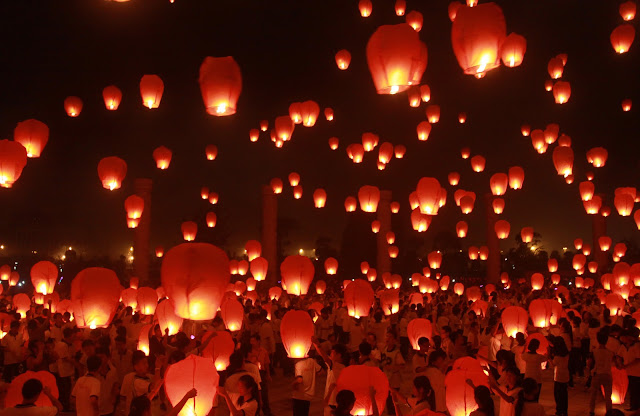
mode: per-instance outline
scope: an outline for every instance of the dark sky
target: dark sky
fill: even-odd
[[[373,0],[373,16],[361,19],[356,0],[270,1],[144,0],[116,3],[101,0],[21,1],[0,3],[0,34],[4,44],[0,52],[0,138],[12,138],[16,122],[36,117],[50,126],[50,140],[41,158],[30,161],[13,189],[0,189],[0,239],[13,253],[30,249],[61,255],[63,245],[74,245],[81,253],[117,255],[131,244],[132,232],[126,228],[123,200],[132,193],[134,177],[153,178],[152,245],[173,246],[181,241],[180,223],[195,219],[204,230],[204,216],[211,206],[198,196],[202,185],[221,194],[217,211],[221,230],[231,234],[226,248],[237,251],[248,238],[259,238],[261,186],[277,175],[284,180],[291,170],[302,174],[303,200],[294,201],[289,186],[280,198],[280,215],[298,222],[293,245],[311,249],[317,236],[326,235],[338,246],[346,222],[343,200],[367,183],[391,190],[401,203],[404,228],[395,232],[410,235],[408,196],[422,176],[435,176],[444,186],[449,171],[461,172],[461,187],[479,194],[489,191],[489,176],[517,164],[525,168],[524,190],[507,192],[504,218],[511,222],[514,235],[522,226],[534,226],[548,250],[569,246],[575,237],[591,238],[590,224],[576,189],[588,168],[584,153],[593,146],[604,146],[610,151],[607,166],[596,171],[596,190],[608,194],[610,206],[616,186],[638,186],[639,76],[638,44],[625,55],[615,55],[608,34],[621,22],[617,1],[500,0],[509,31],[526,36],[529,46],[522,67],[512,69],[501,67],[480,80],[463,74],[452,51],[446,1],[407,0],[408,10],[419,10],[425,17],[420,37],[428,46],[429,62],[422,82],[431,85],[432,102],[441,106],[443,115],[426,143],[416,140],[415,126],[425,118],[424,108],[409,108],[406,95],[377,95],[366,65],[365,45],[378,25],[404,23],[404,17],[396,17],[392,0]],[[242,70],[243,88],[236,115],[220,118],[206,115],[197,82],[198,69],[205,56],[233,56]],[[329,124],[322,116],[314,128],[297,127],[290,143],[277,150],[264,132],[257,143],[250,143],[247,132],[261,120],[287,114],[289,103],[311,99],[335,110],[335,120]],[[571,136],[576,157],[574,186],[567,186],[554,170],[550,151],[540,156],[520,133],[521,123],[543,129],[550,122],[560,123],[561,132]],[[385,141],[408,146],[407,155],[379,172],[376,167],[377,151],[367,154],[364,163],[355,166],[343,150],[369,130]],[[570,103],[558,106],[544,89],[548,59],[563,51],[569,57],[563,78],[572,84]],[[102,188],[95,169],[100,158],[114,155],[124,158],[130,167],[122,189],[110,192]],[[143,74],[159,74],[166,87],[159,110],[150,111],[141,105],[138,83]],[[428,238],[441,229],[452,230],[462,217],[453,200],[453,190],[450,186],[448,202],[427,233]],[[632,219],[611,215],[608,226],[614,241],[638,235]],[[485,233],[479,204],[469,217],[470,231],[466,244],[482,245]],[[483,174],[474,174],[459,153],[464,145],[487,158],[487,168]],[[105,111],[101,90],[112,83],[124,92],[119,111]],[[151,151],[162,144],[174,152],[169,170],[156,170]],[[62,101],[71,94],[83,98],[84,108],[79,118],[67,118]],[[342,72],[335,66],[334,53],[344,48],[352,52],[351,68]],[[328,190],[327,208],[314,210],[311,195],[317,186]],[[204,147],[211,142],[219,147],[219,158],[212,163],[204,159]],[[637,103],[630,113],[621,112],[621,99],[630,97]],[[326,141],[332,136],[340,137],[340,150],[331,152]],[[468,122],[460,126],[456,114],[466,111]]]

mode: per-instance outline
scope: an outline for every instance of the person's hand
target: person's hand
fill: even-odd
[[[224,388],[224,387],[219,386],[217,389],[217,394],[223,397],[228,397],[228,394]]]
[[[197,390],[194,388],[190,390],[185,394],[185,398],[192,398],[197,396]]]
[[[467,379],[466,382],[469,385],[474,388],[475,388],[473,381],[471,379]]]

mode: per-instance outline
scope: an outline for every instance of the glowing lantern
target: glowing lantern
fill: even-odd
[[[334,118],[334,112],[332,108],[327,107],[324,110],[325,119],[328,121],[332,121]]]
[[[522,64],[526,50],[527,43],[524,37],[515,33],[512,33],[507,36],[502,44],[500,53],[502,62],[506,67],[516,67]]]
[[[591,251],[591,246],[585,243],[582,249],[583,254],[586,256],[590,255]]]
[[[178,414],[180,416],[207,415],[212,408],[213,403],[217,393],[219,377],[213,360],[195,355],[189,355],[187,358],[174,364],[169,365],[164,375],[164,388],[167,396],[174,407],[180,402],[187,392],[194,388],[198,391],[197,396],[190,398]]]
[[[375,301],[375,295],[370,283],[361,279],[356,279],[344,289],[344,303],[347,308],[349,316],[355,317],[357,319],[361,317],[368,316],[369,312]]]
[[[256,129],[250,129],[249,133],[249,137],[251,142],[257,142],[259,138],[260,130]]]
[[[377,208],[380,198],[380,192],[378,188],[374,186],[366,186],[361,187],[358,192],[358,199],[360,204],[360,208],[365,212],[376,212]]]
[[[592,199],[594,195],[595,191],[595,187],[593,183],[589,181],[584,181],[579,184],[579,190],[581,197],[582,201],[588,201]]]
[[[510,167],[508,173],[509,182],[509,186],[513,189],[521,189],[524,179],[524,170],[518,166]]]
[[[331,137],[329,140],[329,145],[332,150],[337,150],[339,145],[339,139],[336,137]]]
[[[197,233],[197,225],[195,222],[191,221],[186,221],[182,223],[181,228],[182,233],[185,241],[194,241]]]
[[[549,60],[547,68],[549,74],[551,78],[555,80],[561,78],[563,74],[564,66],[562,59],[558,57],[554,57]]]
[[[416,11],[410,11],[406,16],[406,23],[410,25],[416,32],[420,32],[422,28],[423,22],[423,16],[420,12]]]
[[[164,84],[161,78],[156,75],[144,75],[140,82],[140,92],[143,105],[150,109],[158,108],[164,91]]]
[[[632,100],[630,99],[624,99],[621,104],[623,111],[627,112],[631,110],[632,104]]]
[[[368,152],[371,151],[378,145],[379,139],[378,135],[375,134],[370,132],[366,132],[362,134],[362,138],[361,138],[364,151]]]
[[[281,276],[283,288],[290,294],[299,296],[307,294],[307,292],[314,275],[314,268],[313,264],[309,258],[301,255],[287,256],[280,266]]]
[[[573,151],[571,147],[556,147],[553,152],[553,161],[558,174],[566,177],[572,173],[574,157]]]
[[[14,295],[12,300],[13,306],[16,310],[21,316],[22,318],[26,317],[26,312],[30,310],[31,304],[31,300],[28,295],[23,293],[19,293]]]
[[[422,141],[426,141],[428,138],[431,131],[431,124],[427,121],[423,121],[418,124],[417,129],[417,135],[419,140]]]
[[[626,254],[627,248],[625,244],[623,243],[617,243],[614,247],[613,252],[615,257],[622,258]]]
[[[544,84],[545,90],[548,92],[552,91],[553,87],[553,80],[546,80]]]
[[[217,217],[216,213],[211,211],[207,213],[205,219],[208,228],[214,228],[216,225],[217,221]]]
[[[468,159],[470,156],[471,150],[467,147],[461,149],[461,155],[462,159]]]
[[[494,3],[485,3],[474,7],[460,7],[457,11],[455,19],[452,24],[451,35],[453,49],[459,64],[465,74],[470,74],[480,78],[487,72],[499,66],[500,58],[500,47],[506,39],[506,25],[501,8]]]
[[[299,310],[289,310],[282,318],[280,326],[281,336],[283,344],[287,353],[290,358],[302,358],[306,357],[312,343],[312,338],[314,335],[314,324],[308,312]]]
[[[416,190],[416,195],[418,200],[420,211],[421,213],[429,215],[436,215],[440,207],[440,203],[443,191],[444,191],[437,179],[428,177],[424,177],[419,180]]]
[[[425,44],[420,40],[417,32],[407,24],[400,24],[396,25],[384,25],[379,27],[369,39],[366,50],[368,66],[378,94],[394,94],[405,90],[412,85],[419,85],[423,73],[427,64],[427,49]]]
[[[348,155],[350,159],[352,159],[354,163],[361,163],[363,159],[364,153],[365,151],[363,146],[359,144],[355,143],[348,145],[346,149]]]
[[[68,116],[73,117],[77,117],[82,110],[83,106],[83,102],[79,97],[73,96],[68,96],[64,101],[64,107],[66,112]]]
[[[432,338],[432,326],[431,322],[427,319],[421,318],[415,318],[410,321],[407,327],[407,335],[412,346],[415,351],[419,350],[418,341],[421,337]]]
[[[25,148],[22,144],[13,141],[5,140],[0,140],[0,187],[9,188],[18,180],[27,162],[27,152]]]
[[[392,213],[396,214],[398,213],[400,208],[400,204],[398,202],[394,201],[395,202],[391,202],[390,206],[391,210]]]
[[[528,311],[534,326],[538,328],[546,328],[556,323],[557,319],[557,309],[562,306],[554,300],[546,299],[535,299],[530,303]]]
[[[279,178],[273,178],[270,182],[270,184],[274,194],[278,194],[282,193],[283,187],[283,183],[281,179]]]
[[[440,116],[440,105],[431,104],[427,106],[426,111],[426,116],[429,122],[430,123],[434,124],[439,122]]]
[[[587,157],[587,161],[595,167],[603,167],[605,164],[608,157],[608,153],[607,150],[601,147],[597,147],[589,150],[586,155]]]
[[[235,299],[226,299],[220,307],[220,314],[226,327],[229,331],[234,332],[240,330],[242,327],[244,316],[244,309],[241,303]]]
[[[120,104],[122,97],[122,93],[120,89],[115,86],[108,86],[103,89],[103,98],[105,105],[106,109],[112,111],[117,110]]]
[[[127,165],[125,161],[117,157],[114,156],[101,159],[98,165],[98,175],[105,189],[114,190],[120,188],[122,181],[126,175],[127,171]]]
[[[56,398],[60,397],[55,376],[50,371],[27,371],[14,378],[8,386],[5,395],[5,400],[4,404],[5,408],[14,408],[22,403],[22,390],[25,382],[32,379],[36,379],[40,381],[44,387],[49,389],[49,393]],[[34,404],[35,408],[49,407],[53,406],[52,401],[44,394],[40,394],[37,398]],[[6,328],[6,333],[10,329]],[[34,406],[27,406],[33,408]]]
[[[502,311],[501,318],[503,327],[507,336],[515,338],[516,334],[520,332],[526,334],[526,329],[529,318],[529,314],[524,308],[517,306],[509,306]]]
[[[468,230],[468,224],[464,221],[459,221],[456,225],[456,233],[459,238],[464,238],[467,236]]]
[[[448,8],[448,15],[450,19],[452,23],[455,19],[457,15],[458,9],[464,5],[458,1],[453,1],[449,3]]]
[[[265,280],[267,274],[268,268],[268,262],[265,258],[261,257],[257,257],[250,261],[250,270],[253,277],[256,281],[261,281]]]
[[[207,344],[202,352],[202,356],[205,358],[211,359],[214,364],[217,371],[222,371],[226,370],[230,362],[230,357],[235,349],[235,344],[231,335],[228,331],[208,331],[203,335],[202,342]]]
[[[314,126],[317,119],[320,111],[320,106],[315,102],[310,100],[300,103],[300,112],[302,124],[307,127],[311,127]]]
[[[399,253],[399,248],[396,246],[392,245],[388,247],[388,253],[390,258],[397,258],[397,257]]]
[[[482,260],[487,260],[489,254],[489,250],[488,247],[484,246],[481,246],[478,250],[478,255],[481,261]]]
[[[141,287],[135,291],[136,297],[136,302],[138,310],[144,315],[154,315],[157,306],[158,300],[158,295],[156,290],[152,288],[148,287]]]
[[[361,16],[366,18],[367,17],[371,15],[372,9],[372,4],[371,0],[359,0],[359,1],[358,5]]]
[[[223,57],[209,57],[205,58],[200,67],[199,78],[200,89],[205,106],[208,114],[218,116],[224,116],[231,115],[236,113],[236,104],[242,89],[242,79],[240,69],[237,63],[231,56]]]
[[[429,253],[427,257],[428,258],[428,262],[431,269],[439,269],[441,265],[442,261],[442,253],[438,252],[439,251],[436,251]]]
[[[245,253],[246,253],[249,260],[250,261],[260,256],[261,254],[262,247],[260,242],[255,240],[249,240],[245,245]]]
[[[386,164],[390,162],[392,158],[393,154],[393,149],[394,149],[392,144],[388,142],[383,142],[380,146],[379,150],[378,161],[381,163]]]
[[[246,275],[249,269],[249,263],[245,260],[239,260],[238,263],[237,271],[239,275],[243,276]],[[240,283],[244,284],[244,282],[236,282],[236,284]],[[240,293],[244,292],[245,287]]]
[[[330,257],[326,259],[324,263],[325,271],[327,275],[334,275],[337,273],[338,267],[338,262],[335,258],[331,257]]]
[[[624,21],[630,21],[634,19],[636,14],[636,5],[634,1],[629,0],[624,2],[620,4],[619,8],[619,12]]]
[[[458,282],[459,283],[455,283],[453,289],[455,294],[461,297],[464,292],[464,288],[465,289],[463,284]],[[477,249],[476,252],[477,254]]]
[[[626,193],[622,193],[615,196],[614,203],[616,209],[621,216],[630,216],[634,206],[635,201],[634,197]]]
[[[394,148],[394,153],[396,158],[398,159],[402,159],[404,156],[406,152],[406,147],[403,145],[396,145]]]
[[[510,231],[510,223],[504,220],[498,220],[495,224],[494,228],[495,228],[496,235],[497,235],[499,239],[504,239],[508,238]]]
[[[593,215],[598,213],[599,212],[602,205],[602,200],[598,195],[594,195],[591,200],[585,201],[584,200],[583,205],[587,214],[589,214]]]
[[[58,271],[57,266],[48,261],[41,261],[32,266],[30,273],[31,279],[35,292],[44,295],[53,293],[57,281]]]
[[[49,140],[49,129],[47,125],[35,119],[28,119],[17,124],[14,130],[14,141],[22,145],[26,149],[27,157],[32,158],[38,158]]]
[[[218,152],[217,146],[213,145],[207,145],[205,149],[206,158],[211,161],[216,159]]]
[[[76,326],[80,328],[105,328],[109,325],[118,307],[122,290],[117,276],[112,270],[96,267],[85,269],[78,273],[72,282],[71,291],[71,298]]]
[[[610,36],[610,40],[613,48],[619,54],[626,53],[629,49],[633,42],[635,37],[635,30],[634,26],[628,23],[623,23],[617,27],[613,30]]]
[[[556,81],[553,86],[553,92],[555,103],[559,104],[563,104],[567,102],[571,95],[571,87],[569,82],[563,81]]]
[[[471,157],[471,162],[472,170],[477,173],[484,171],[486,164],[486,160],[483,156],[479,155],[478,155]]]
[[[490,187],[493,195],[498,195],[496,196],[504,195],[507,189],[508,183],[508,178],[507,174],[501,173],[497,173],[492,175],[490,179]]]
[[[283,141],[288,141],[291,137],[295,127],[295,123],[290,116],[280,116],[275,119],[275,132],[277,138]]]
[[[124,205],[128,220],[129,219],[140,219],[144,209],[144,199],[136,195],[130,195],[125,201]]]
[[[464,112],[460,112],[458,116],[458,120],[460,124],[464,124],[466,122],[467,118],[467,114]]]
[[[450,174],[449,172],[448,178],[450,185],[454,186],[458,185],[460,178],[460,174],[457,172],[451,172]]]
[[[375,390],[375,400],[378,409],[384,409],[385,403],[389,394],[389,382],[385,374],[378,368],[365,365],[350,365],[341,371],[337,381],[335,389],[338,393],[343,390],[350,390],[355,396],[355,402],[353,407],[351,413],[355,415],[369,415],[373,414],[370,389]]]
[[[454,365],[461,360],[468,360],[474,363],[466,368],[455,368],[447,373],[445,379],[446,403],[447,409],[451,416],[469,416],[478,406],[475,401],[474,396],[474,390],[466,381],[470,379],[476,387],[480,385],[487,386],[488,380],[481,367],[479,361],[469,357],[464,357],[455,361]]]
[[[137,310],[138,305],[137,302],[137,289],[127,288],[122,291],[120,295],[120,300],[125,307],[131,307],[134,311]]]
[[[426,232],[431,222],[431,216],[422,213],[418,207],[412,211],[411,216],[412,227],[415,231],[422,232]]]
[[[293,195],[295,199],[299,199],[303,196],[302,195],[303,190],[301,185],[297,185],[293,187]]]
[[[607,236],[601,236],[598,240],[598,241],[601,251],[608,251],[611,246],[612,242],[611,238]]]
[[[470,246],[468,249],[468,256],[470,260],[477,260],[479,255],[479,251],[478,247],[474,246]]]
[[[534,229],[531,227],[523,227],[521,231],[521,239],[523,243],[528,243],[532,241],[534,236]]]
[[[544,276],[540,273],[534,273],[531,277],[531,286],[533,290],[541,290],[544,285]]]
[[[397,16],[402,16],[405,14],[406,8],[406,0],[396,0],[395,5],[395,11]]]
[[[350,196],[345,199],[345,204],[344,202],[346,212],[355,212],[357,204],[357,200],[354,197]]]
[[[393,231],[388,231],[390,232],[387,232],[385,237],[388,244],[394,244],[395,240],[395,233],[391,232]]]
[[[378,233],[380,230],[380,225],[381,227],[380,221],[376,220],[373,220],[371,224],[371,229],[373,233]]]
[[[620,286],[628,284],[630,280],[631,269],[630,265],[624,262],[620,262],[614,266],[612,272],[615,285]]]
[[[322,280],[320,280],[315,283],[316,292],[319,296],[320,295],[324,294],[326,290],[326,282]]]
[[[611,293],[606,295],[604,305],[609,309],[611,316],[617,316],[623,311],[625,304],[625,300],[620,294],[616,293]]]

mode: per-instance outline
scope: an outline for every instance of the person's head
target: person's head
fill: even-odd
[[[41,381],[37,379],[33,378],[28,380],[23,384],[22,391],[23,403],[34,403],[38,399],[40,395],[43,390],[43,385]]]
[[[148,372],[149,366],[148,359],[144,352],[140,351],[141,350],[137,350],[133,352],[132,359],[133,368],[138,375],[144,375]]]
[[[443,365],[446,359],[446,353],[442,350],[435,350],[429,355],[429,359],[428,360],[429,366],[440,368],[442,368]]]
[[[97,372],[100,368],[102,364],[102,360],[99,356],[95,355],[93,355],[88,357],[87,362],[87,368],[88,372],[92,373]]]
[[[356,401],[355,395],[352,391],[348,390],[342,390],[337,393],[336,398],[336,411],[344,414],[348,414],[353,408],[355,404],[355,399]]]
[[[146,395],[142,395],[134,398],[131,402],[129,414],[128,416],[151,416],[151,403],[149,399],[148,399]]]
[[[258,399],[258,386],[255,380],[251,375],[245,374],[240,377],[238,381],[238,391],[244,402],[254,399]]]
[[[73,338],[74,334],[73,328],[65,328],[63,331],[63,336],[66,341],[70,341]]]
[[[426,337],[420,337],[418,340],[419,351],[422,353],[426,353],[429,349],[430,345],[430,342],[428,338]]]
[[[596,336],[598,344],[601,346],[605,346],[608,340],[608,334],[604,331],[600,330],[597,334]]]
[[[554,355],[558,356],[563,357],[567,356],[569,353],[568,349],[564,340],[562,337],[555,337],[553,340],[553,351]]]
[[[394,331],[388,331],[386,335],[386,343],[387,347],[391,347],[395,346],[396,342],[397,342],[396,335]]]
[[[369,343],[374,349],[377,345],[377,338],[374,332],[369,332],[366,337],[366,342]]]
[[[526,340],[524,333],[520,332],[518,332],[515,337],[515,339],[517,343],[519,346],[523,346],[525,344]]]
[[[95,345],[94,341],[90,339],[87,339],[82,341],[82,349],[83,353],[87,356],[91,356],[95,354]]]
[[[31,339],[28,344],[28,348],[31,353],[35,355],[39,354],[40,352],[44,350],[44,343],[41,341],[35,339]]]
[[[501,349],[497,351],[496,356],[496,360],[498,364],[499,365],[503,368],[507,367],[510,364],[515,363],[513,355],[511,352],[506,350]]]
[[[127,348],[126,343],[126,337],[122,336],[117,336],[115,339],[116,350],[123,353],[126,352]]]
[[[491,393],[488,387],[483,385],[481,385],[474,388],[474,398],[479,409],[488,416],[494,416],[494,403],[492,398]]]
[[[413,379],[414,393],[415,397],[417,397],[419,401],[427,401],[432,409],[436,408],[435,407],[435,395],[433,389],[429,380],[426,376],[419,376]]]
[[[10,329],[9,333],[14,336],[16,336],[18,333],[20,326],[20,322],[15,320],[13,321],[12,321],[10,325]]]
[[[336,344],[331,347],[330,358],[333,362],[337,362],[346,365],[349,363],[348,357],[348,353],[347,349],[344,345],[340,344]]]
[[[521,374],[517,366],[513,365],[508,367],[504,370],[504,374],[506,381],[506,385],[510,388],[511,388],[515,387],[518,381],[520,374]]]
[[[371,354],[372,348],[370,344],[366,342],[362,342],[359,346],[359,351],[361,356],[366,357],[367,357]]]
[[[536,353],[537,351],[540,346],[540,341],[537,339],[533,338],[529,343],[527,349],[528,352],[531,353]]]
[[[256,347],[260,346],[260,335],[258,334],[252,334],[250,338],[250,344],[252,347]]]
[[[522,383],[522,392],[525,399],[532,400],[536,398],[538,390],[538,384],[536,380],[532,378],[525,378]]]
[[[640,336],[640,330],[636,327],[634,326],[624,331],[621,337],[621,341],[626,345],[629,346],[636,342],[637,341],[639,336]]]

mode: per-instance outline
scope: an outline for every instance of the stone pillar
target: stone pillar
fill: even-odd
[[[134,275],[139,278],[140,286],[145,286],[149,283],[150,243],[151,202],[152,180],[144,178],[136,178],[134,184],[134,193],[144,200],[144,209],[138,227],[134,229]]]
[[[277,280],[277,222],[278,212],[277,197],[270,186],[262,186],[262,231],[261,241],[262,249],[262,255],[268,262],[268,270],[266,280],[269,286],[276,285]]]
[[[602,273],[606,271],[608,266],[608,257],[607,253],[602,251],[598,242],[599,238],[607,235],[606,218],[599,213],[592,216],[592,236],[593,240],[592,245],[592,252],[595,260],[598,264],[598,272]],[[601,196],[604,201],[604,197],[602,194]]]
[[[380,223],[380,229],[376,236],[377,240],[377,248],[376,269],[378,278],[381,278],[382,274],[386,272],[391,272],[391,258],[389,257],[388,246],[386,236],[387,232],[391,231],[391,211],[390,207],[392,196],[392,191],[384,190],[380,192],[380,200],[377,209],[377,219]]]
[[[498,219],[498,215],[494,213],[492,204],[494,196],[487,192],[484,196],[485,201],[486,219],[486,243],[489,250],[489,253],[486,265],[486,283],[500,284],[500,279],[501,257],[499,240],[495,231],[495,224]]]

